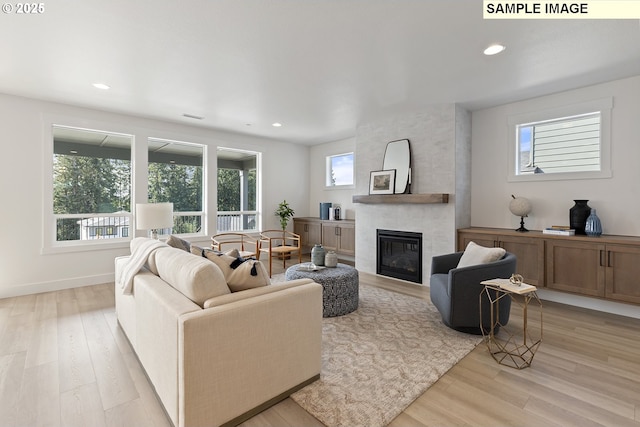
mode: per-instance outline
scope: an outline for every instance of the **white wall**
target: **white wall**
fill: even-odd
[[[75,123],[86,123],[89,127],[98,122],[132,134],[140,142],[151,136],[201,143],[209,145],[209,159],[215,159],[216,146],[222,146],[263,152],[263,229],[279,227],[278,219],[273,214],[280,200],[287,199],[293,207],[305,209],[309,205],[308,192],[299,190],[309,188],[309,148],[305,146],[221,132],[175,123],[165,122],[0,94],[0,118],[2,137],[3,165],[0,169],[0,199],[3,203],[1,218],[3,242],[0,246],[0,298],[112,281],[114,273],[113,258],[130,253],[126,244],[107,249],[42,254],[43,224],[44,164],[52,160],[44,155],[45,144],[52,144],[45,136],[44,124],[50,117],[67,118]],[[213,211],[208,220],[210,234],[214,233],[215,215],[215,169],[209,175],[208,207]],[[208,245],[208,235],[200,240]],[[136,188],[139,195],[145,183]]]
[[[305,215],[300,215],[296,209],[296,216],[304,216],[319,217],[319,204],[322,202],[331,202],[333,206],[339,205],[341,209],[341,219],[355,219],[355,208],[352,202],[352,197],[355,193],[355,184],[353,188],[342,188],[338,189],[325,186],[326,160],[327,156],[353,152],[356,157],[355,148],[355,137],[336,141],[316,145],[311,147],[309,157],[310,161],[309,170],[310,181],[309,194],[309,212]]]
[[[573,204],[573,199],[588,199],[591,207],[596,208],[606,234],[640,236],[640,222],[637,217],[640,212],[640,200],[637,196],[640,183],[640,153],[639,128],[640,108],[640,76],[629,78],[478,111],[472,113],[472,180],[471,225],[476,226],[514,228],[519,227],[519,218],[509,213],[508,206],[512,194],[530,199],[533,209],[526,221],[526,227],[535,231],[553,225],[569,225],[569,210]],[[613,96],[613,104],[611,124],[611,157],[612,177],[605,179],[591,179],[535,182],[507,182],[509,136],[506,123],[509,115],[528,113],[598,99]]]

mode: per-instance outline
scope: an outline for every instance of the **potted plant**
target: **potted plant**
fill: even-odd
[[[294,210],[291,208],[286,200],[283,200],[278,206],[274,214],[280,218],[280,224],[283,231],[285,231],[289,221],[295,214]]]

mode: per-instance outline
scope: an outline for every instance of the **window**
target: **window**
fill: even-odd
[[[190,143],[151,138],[148,141],[148,202],[153,203],[173,202],[174,212],[174,224],[172,229],[161,230],[158,234],[197,234],[202,232],[203,216],[203,190],[204,186],[203,169],[204,146]]]
[[[602,178],[611,176],[610,167],[609,125],[612,100],[608,99],[568,107],[551,111],[519,116],[510,118],[510,127],[515,137],[515,150],[509,151],[512,161],[510,181],[545,179],[550,180],[584,178]]]
[[[218,169],[217,174],[217,232],[236,231],[256,231],[260,229],[259,202],[259,175],[260,153],[218,147],[217,156]]]
[[[600,112],[535,123],[525,124],[517,126],[519,151],[518,174],[535,173],[550,173],[596,171],[600,171]]]
[[[95,243],[104,239],[127,238],[130,219],[131,187],[131,148],[133,139],[131,135],[53,125],[53,190],[52,207],[55,235],[54,242],[59,244],[91,241]]]
[[[326,181],[325,183],[326,187],[353,186],[354,184],[354,155],[353,152],[328,156],[326,158]]]

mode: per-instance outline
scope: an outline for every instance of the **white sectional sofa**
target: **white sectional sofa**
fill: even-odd
[[[119,323],[134,349],[171,421],[176,427],[236,425],[319,378],[321,365],[322,315],[322,287],[313,281],[305,279],[259,287],[231,293],[220,270],[212,261],[175,248],[167,247],[154,250],[149,257],[146,267],[135,275],[130,294],[126,294],[116,285],[116,310]],[[129,257],[118,257],[115,262],[117,279],[127,264]]]

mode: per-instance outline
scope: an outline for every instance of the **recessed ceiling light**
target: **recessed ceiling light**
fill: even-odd
[[[103,83],[94,83],[93,86],[98,89],[105,90],[111,89],[109,88],[111,87]]]
[[[485,55],[494,55],[499,53],[505,50],[506,48],[505,46],[498,44],[493,44],[485,49],[484,52]]]
[[[281,123],[277,122],[276,122],[271,125],[274,127],[281,127],[282,125]]]

